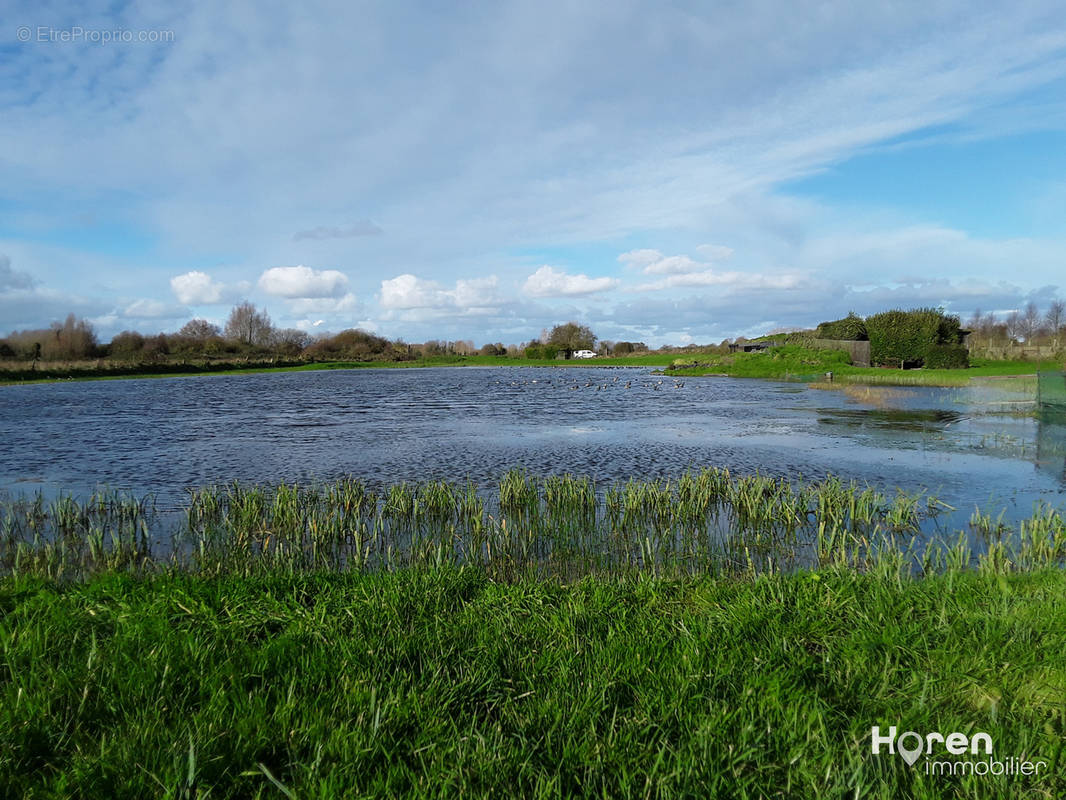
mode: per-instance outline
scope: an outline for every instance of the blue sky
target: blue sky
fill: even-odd
[[[46,325],[72,311],[92,320],[104,339],[121,330],[172,331],[194,316],[223,322],[234,302],[247,299],[266,309],[278,326],[334,331],[357,326],[414,342],[435,338],[519,343],[568,318],[588,323],[603,338],[665,343],[708,342],[898,306],[939,305],[967,317],[975,308],[1002,313],[1063,294],[1066,247],[1066,21],[1059,3],[684,3],[614,1],[599,3],[82,3],[0,4],[0,331]]]

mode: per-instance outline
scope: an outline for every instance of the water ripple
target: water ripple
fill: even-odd
[[[155,494],[162,504],[179,503],[187,487],[234,481],[269,483],[334,479],[349,473],[376,484],[437,479],[468,480],[487,486],[513,466],[541,474],[575,472],[606,481],[674,475],[686,469],[710,466],[781,476],[819,478],[830,472],[883,488],[934,489],[969,513],[974,505],[1007,498],[1026,514],[1037,497],[1062,497],[1064,437],[1030,418],[985,413],[994,402],[956,390],[920,389],[893,390],[891,409],[794,384],[709,378],[678,381],[640,369],[465,369],[349,370],[0,387],[0,489],[87,492],[102,484]]]

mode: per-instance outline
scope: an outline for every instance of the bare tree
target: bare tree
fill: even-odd
[[[53,322],[51,326],[51,335],[44,346],[45,357],[57,359],[74,359],[92,356],[97,346],[97,338],[92,326],[87,320],[79,319],[71,312],[63,323]]]
[[[980,325],[981,330],[984,335],[991,337],[995,334],[998,323],[995,313],[990,311],[985,314],[982,318]]]
[[[1055,337],[1055,342],[1057,347],[1060,333],[1066,320],[1066,304],[1061,300],[1055,299],[1049,306],[1044,319],[1051,335]]]
[[[221,331],[219,327],[202,318],[198,318],[189,321],[179,330],[178,335],[191,338],[200,339],[205,339],[221,335]]]
[[[1039,333],[1041,317],[1036,302],[1030,301],[1026,306],[1022,313],[1020,320],[1020,332],[1024,336],[1026,344],[1031,344],[1035,336]]]
[[[429,340],[419,346],[422,357],[428,357],[441,356],[446,354],[448,349],[446,342],[442,342],[438,340]]]
[[[247,346],[256,347],[268,346],[271,342],[273,331],[272,323],[266,311],[260,311],[250,302],[245,301],[233,308],[225,326],[225,336]]]
[[[1012,341],[1016,340],[1021,332],[1021,318],[1018,311],[1013,311],[1005,318],[1005,326],[1008,339]]]
[[[303,350],[311,344],[312,338],[306,331],[294,328],[279,329],[274,333],[273,344],[278,353],[289,356],[299,355]]]

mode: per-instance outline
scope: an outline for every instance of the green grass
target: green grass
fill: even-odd
[[[19,577],[0,580],[0,784],[8,797],[208,798],[508,797],[971,798],[1059,797],[1066,791],[1062,756],[1066,686],[1066,573],[1048,570],[1006,577],[964,572],[907,581],[838,569],[746,579],[588,579],[572,584],[527,580],[498,584],[478,569],[208,578],[178,573],[139,578],[109,573],[80,584]],[[933,777],[893,756],[869,753],[872,725],[924,732],[988,732],[999,760],[1012,756],[1047,761],[1039,777]]]
[[[826,371],[842,371],[850,368],[848,355],[842,351],[809,349],[793,345],[789,345],[751,353],[738,352],[726,355],[691,356],[675,359],[670,374],[697,376],[709,374],[757,378],[790,378],[811,379],[822,376]]]
[[[148,500],[103,491],[81,501],[64,495],[47,503],[41,495],[0,501],[0,574],[37,575],[59,580],[82,579],[118,569],[142,574],[178,568],[211,575],[474,566],[503,581],[529,576],[574,580],[589,575],[630,576],[747,575],[788,571],[811,566],[845,566],[865,571],[934,573],[955,566],[1000,573],[1066,566],[1066,521],[1061,511],[1042,502],[1029,517],[1006,525],[991,525],[992,508],[972,519],[966,531],[940,526],[933,537],[926,522],[947,507],[933,497],[896,491],[894,496],[834,478],[805,483],[759,475],[733,476],[726,470],[706,469],[669,479],[618,482],[599,487],[588,477],[565,474],[539,478],[515,470],[503,476],[495,492],[443,481],[393,485],[376,492],[354,478],[323,485],[205,487],[191,492],[187,506],[161,520]]]
[[[811,381],[820,379],[826,371],[833,371],[837,381],[868,384],[954,386],[965,385],[971,377],[989,377],[1031,375],[1038,371],[1062,370],[1063,365],[1057,362],[1003,361],[975,359],[968,370],[898,370],[852,367],[840,351],[810,350],[794,344],[755,353],[677,355],[673,353],[658,353],[580,360],[514,358],[497,356],[443,356],[407,361],[336,361],[268,366],[258,363],[242,365],[237,362],[203,365],[160,364],[149,368],[139,365],[117,366],[100,369],[89,363],[63,368],[44,365],[36,372],[25,370],[0,370],[0,385],[78,380],[100,380],[185,377],[195,375],[228,375],[351,369],[399,369],[433,367],[669,367],[671,374],[690,376],[723,375],[736,377]]]
[[[691,376],[722,375],[737,377],[813,381],[820,381],[826,372],[833,372],[833,382],[882,385],[919,386],[966,386],[972,378],[1033,375],[1038,371],[1063,370],[1060,362],[1004,361],[974,359],[969,369],[915,369],[903,370],[857,367],[850,364],[847,355],[839,351],[807,349],[794,344],[758,352],[686,357],[673,360],[669,374]]]
[[[634,367],[666,367],[675,359],[676,354],[649,354],[613,358],[581,359],[533,359],[475,355],[467,356],[442,356],[406,361],[332,361],[271,366],[258,363],[223,362],[208,365],[175,363],[155,365],[149,368],[142,365],[114,365],[103,368],[96,367],[94,362],[64,367],[42,364],[37,370],[21,369],[0,369],[0,385],[72,381],[187,377],[206,375],[229,375],[350,369],[398,369],[432,367],[478,366],[483,367]]]
[[[921,520],[941,506],[923,495],[888,495],[831,478],[811,485],[710,469],[672,479],[595,485],[587,476],[505,474],[494,493],[440,481],[371,489],[355,479],[317,486],[231,486],[195,490],[183,512],[173,549],[160,549],[152,503],[120,494],[7,500],[0,505],[0,792],[12,797],[534,797],[746,797],[817,798],[1056,797],[1066,791],[1061,754],[1066,725],[1066,519],[1048,505],[1016,524],[975,511],[968,532],[926,543],[919,534]],[[1041,776],[932,776],[894,756],[870,754],[870,728],[990,734],[996,759],[1046,760]]]

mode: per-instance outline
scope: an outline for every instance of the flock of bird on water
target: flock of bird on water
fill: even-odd
[[[589,380],[583,382],[575,377],[568,383],[564,381],[560,384],[572,391],[583,389],[593,389],[600,391],[615,388],[632,389],[635,383],[630,379],[622,383],[617,375],[612,380],[604,382]],[[495,384],[516,387],[537,385],[556,386],[557,384],[550,379],[533,379],[529,380],[512,380],[508,382],[497,380]],[[658,391],[664,388],[670,388],[666,378],[662,378],[656,381],[638,381],[635,387]],[[680,389],[684,387],[684,381],[677,379],[672,379],[673,389]]]

